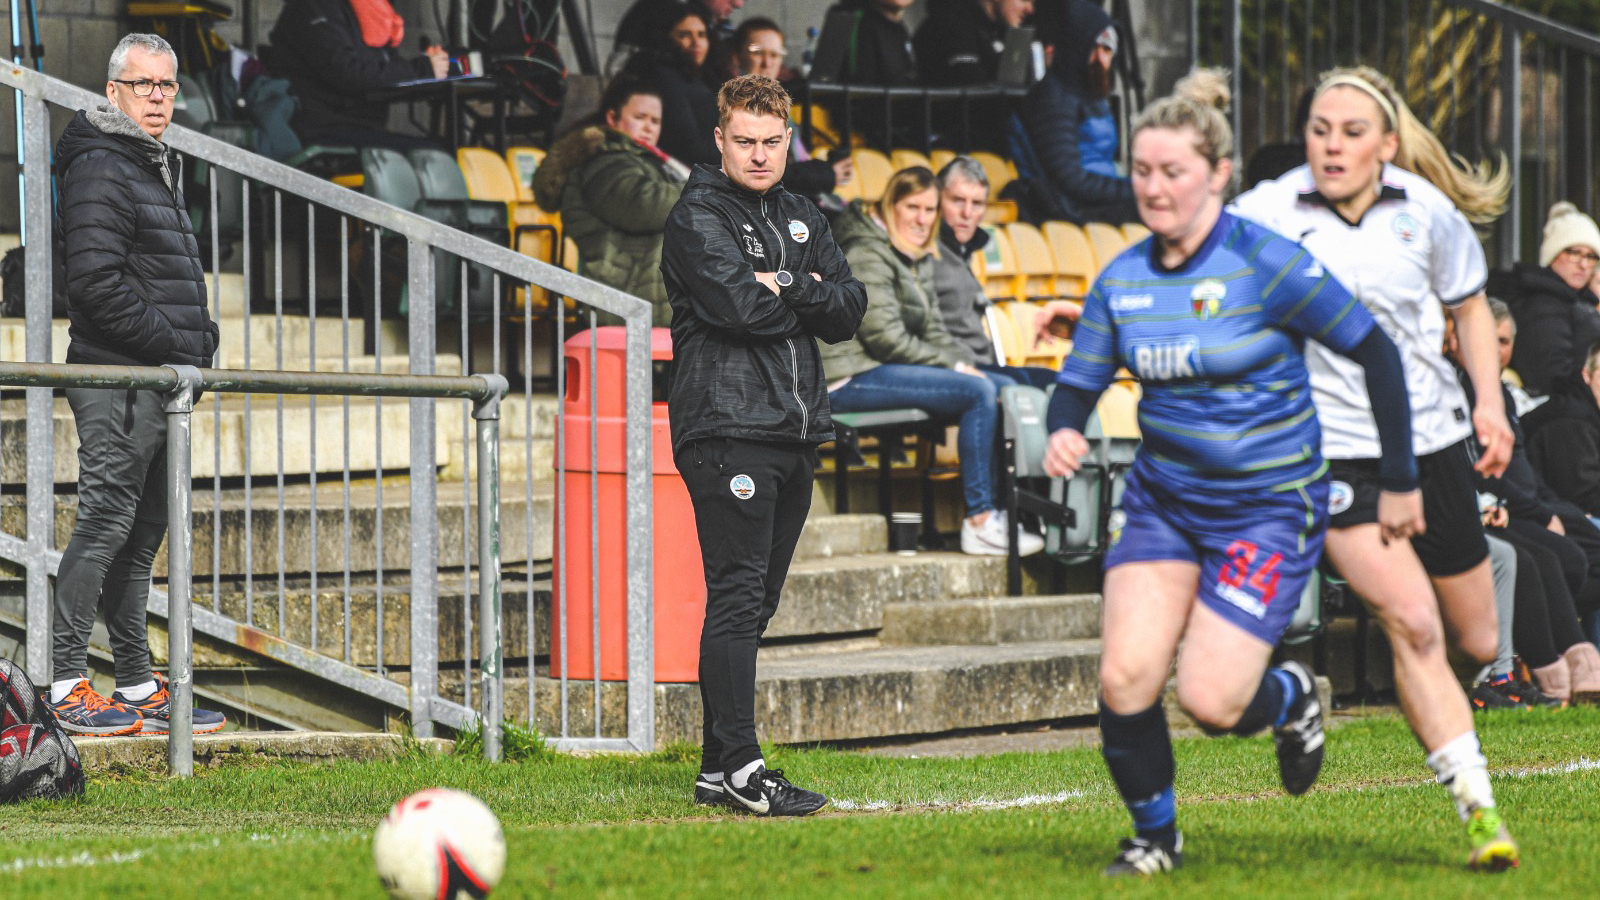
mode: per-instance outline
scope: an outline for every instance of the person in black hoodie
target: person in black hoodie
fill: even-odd
[[[1596,310],[1596,295],[1588,288],[1600,257],[1600,227],[1572,204],[1562,200],[1551,207],[1540,246],[1538,267],[1518,262],[1509,274],[1492,276],[1490,290],[1510,303],[1517,325],[1517,346],[1510,363],[1531,395],[1551,394],[1558,381],[1569,377],[1583,365],[1582,351],[1600,338],[1600,311]]]
[[[712,136],[717,124],[716,89],[724,75],[713,58],[707,13],[698,4],[674,3],[660,11],[657,31],[643,50],[631,57],[623,73],[655,87],[663,103],[659,149],[668,155],[689,164],[715,165],[721,159]]]
[[[917,30],[913,43],[924,85],[937,87],[988,84],[996,82],[1006,31],[1019,26],[1034,10],[1034,0],[929,0],[928,16]]]
[[[722,154],[721,171],[697,165],[666,223],[661,268],[672,310],[671,331],[675,369],[667,401],[674,457],[694,507],[707,593],[700,649],[699,680],[704,711],[702,764],[694,788],[695,803],[731,805],[762,816],[799,816],[819,810],[828,798],[792,785],[779,770],[766,770],[754,725],[756,651],[760,637],[776,609],[794,550],[811,504],[815,447],[835,438],[817,340],[836,344],[853,336],[867,307],[865,287],[854,278],[818,207],[781,187],[789,144],[790,95],[772,78],[752,74],[730,80],[719,90],[717,142]]]
[[[1045,76],[1031,88],[1011,121],[1010,136],[1011,155],[1020,175],[1002,195],[1019,203],[1019,215],[1031,222],[1058,219],[1081,224],[1091,221],[1118,223],[1139,221],[1130,179],[1117,168],[1118,133],[1107,98],[1112,84],[1113,61],[1119,41],[1111,16],[1088,0],[1066,0],[1066,7],[1045,40],[1054,46],[1053,61]]]
[[[63,132],[55,149],[70,317],[67,363],[144,366],[179,365],[210,367],[220,332],[208,313],[199,250],[182,195],[180,165],[160,139],[171,119],[178,61],[170,45],[157,35],[131,34],[123,38],[111,55],[106,92],[110,106],[91,112],[79,111]],[[153,561],[167,529],[166,422],[162,396],[154,391],[67,388],[79,439],[79,506],[73,533],[62,557],[57,578],[50,705],[65,729],[76,734],[165,733],[169,728],[170,698],[163,681],[152,672],[145,617]],[[87,680],[87,649],[97,609],[103,607],[113,655],[117,689],[109,700],[95,692]],[[197,733],[215,731],[224,725],[221,713],[195,709],[192,722]]]
[[[1589,517],[1600,517],[1600,341],[1588,345],[1578,377],[1559,380],[1550,399],[1523,417],[1528,433],[1528,454],[1533,465],[1556,494],[1580,508]]]

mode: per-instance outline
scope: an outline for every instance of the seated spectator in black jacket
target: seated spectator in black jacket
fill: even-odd
[[[1033,12],[1035,0],[929,0],[927,17],[917,31],[913,42],[923,85],[934,87],[991,84],[995,82],[1007,30],[1021,25]]]
[[[1559,379],[1568,378],[1583,365],[1582,351],[1600,338],[1600,312],[1596,312],[1596,298],[1589,285],[1596,272],[1596,261],[1600,259],[1600,227],[1572,204],[1562,200],[1552,207],[1543,232],[1537,267],[1523,263],[1516,264],[1510,273],[1493,275],[1490,290],[1510,303],[1517,325],[1517,345],[1511,363],[1529,394],[1550,395]]]
[[[989,234],[980,227],[988,205],[989,183],[983,166],[968,156],[958,156],[945,166],[938,175],[940,214],[938,245],[940,251],[932,263],[934,289],[945,329],[959,343],[967,348],[980,371],[1006,375],[1020,382],[1044,389],[1055,381],[1056,371],[1043,367],[1006,365],[985,327],[985,320],[991,301],[971,269],[972,254],[981,252],[990,240]]]
[[[421,57],[403,58],[397,50],[404,36],[404,23],[385,0],[365,0],[358,9],[350,0],[286,0],[270,36],[274,48],[268,61],[273,72],[288,78],[301,105],[292,125],[305,144],[380,146],[401,150],[438,146],[429,138],[387,132],[388,104],[369,99],[370,94],[395,83],[428,78],[443,78],[448,72],[449,59],[442,49],[434,45]]]
[[[801,140],[801,130],[791,121],[791,141],[789,159],[784,178],[784,187],[791,192],[819,202],[827,195],[832,194],[839,184],[847,183],[853,176],[853,163],[847,155],[834,163],[814,157]],[[786,53],[785,38],[781,28],[771,19],[757,17],[744,20],[736,31],[733,40],[733,56],[736,66],[736,75],[756,74],[780,80]]]
[[[705,14],[696,4],[675,3],[663,11],[659,29],[650,43],[630,60],[626,73],[659,89],[663,109],[659,148],[668,155],[689,164],[720,165],[721,156],[713,139],[717,123],[716,91],[724,78],[710,61],[711,46]]]
[[[1600,341],[1588,347],[1577,379],[1558,380],[1556,390],[1547,402],[1527,414],[1523,420],[1528,432],[1528,456],[1534,467],[1557,496],[1574,504],[1590,517],[1600,517]]]
[[[636,0],[625,12],[617,27],[612,55],[607,61],[606,72],[611,76],[622,69],[634,54],[652,45],[652,37],[664,28],[663,17],[673,15],[681,0]],[[708,34],[711,44],[710,59],[720,72],[728,64],[730,55],[726,46],[733,35],[733,27],[729,20],[732,13],[744,7],[744,0],[689,0],[689,5],[702,15],[708,27]]]
[[[847,84],[886,86],[906,86],[916,84],[917,68],[911,34],[904,23],[904,14],[916,0],[844,0],[829,11],[852,9],[856,14],[840,81]]]
[[[1088,0],[1068,0],[1058,34],[1045,36],[1055,46],[1052,63],[1044,78],[1032,87],[1012,122],[1010,138],[1011,154],[1021,176],[1007,188],[1006,196],[1019,202],[1019,215],[1032,222],[1056,219],[1082,224],[1091,221],[1118,223],[1138,221],[1130,179],[1119,171],[1116,163],[1118,144],[1117,126],[1108,102],[1118,37],[1110,16]]]

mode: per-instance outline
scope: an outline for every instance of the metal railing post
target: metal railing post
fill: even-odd
[[[410,425],[410,647],[412,687],[412,730],[417,738],[433,737],[435,717],[431,702],[439,695],[438,672],[437,567],[438,541],[435,400],[416,396],[409,401]],[[434,250],[424,241],[408,240],[408,321],[409,371],[414,375],[433,375],[435,366],[435,333],[436,311]]]
[[[168,505],[168,605],[169,719],[168,761],[170,775],[189,778],[193,772],[192,574],[191,457],[191,417],[196,389],[201,381],[200,371],[192,366],[167,366],[177,374],[177,385],[165,397],[164,408],[167,419],[166,451],[167,457],[166,485]]]
[[[1500,264],[1509,268],[1521,259],[1523,174],[1523,160],[1521,127],[1523,112],[1523,99],[1521,89],[1521,70],[1522,66],[1521,31],[1508,22],[1502,24],[1501,61],[1502,124],[1503,146],[1511,171],[1511,193],[1507,211],[1500,221]]]
[[[504,688],[501,589],[499,422],[501,400],[509,389],[508,381],[499,374],[481,375],[491,391],[489,396],[475,403],[473,413],[476,425],[478,480],[479,641],[480,645],[480,722],[484,757],[492,761],[502,759],[502,737],[504,718]],[[533,689],[532,652],[530,648],[529,691]]]
[[[39,685],[51,683],[51,629],[53,617],[47,557],[52,546],[55,523],[53,419],[54,399],[50,388],[31,387],[26,390],[26,503],[27,537],[26,589],[27,673]],[[29,159],[42,162],[25,167],[24,182],[28,234],[33,236],[31,251],[24,253],[26,361],[48,365],[52,360],[52,214],[49,131],[49,116],[44,102],[32,94],[22,101],[24,148]]]
[[[654,611],[653,594],[653,543],[652,398],[651,325],[648,316],[631,318],[626,322],[627,338],[625,346],[626,418],[626,529],[627,535],[628,739],[637,753],[650,753],[655,751],[655,678],[653,660]],[[600,660],[597,652],[593,663],[598,674]]]

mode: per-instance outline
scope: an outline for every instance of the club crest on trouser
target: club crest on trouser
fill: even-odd
[[[1218,279],[1207,278],[1195,285],[1191,293],[1193,314],[1198,318],[1205,320],[1220,313],[1221,302],[1226,297],[1226,285]]]
[[[804,223],[797,219],[791,219],[788,224],[788,229],[791,236],[797,243],[805,243],[809,237],[809,232],[807,227]]]
[[[755,484],[749,476],[744,474],[737,474],[730,481],[730,490],[739,500],[748,500],[755,494]]]

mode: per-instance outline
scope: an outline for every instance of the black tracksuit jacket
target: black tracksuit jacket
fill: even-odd
[[[821,213],[813,203],[778,186],[761,195],[739,186],[720,171],[697,165],[665,227],[661,269],[673,312],[674,371],[668,406],[674,452],[693,440],[710,437],[818,444],[834,438],[817,340],[836,343],[853,336],[866,309],[866,289],[853,276]],[[754,278],[755,272],[791,271],[795,282],[777,295]]]

